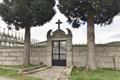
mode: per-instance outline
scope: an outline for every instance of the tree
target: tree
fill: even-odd
[[[40,26],[47,22],[51,20],[55,13],[54,9],[53,8],[55,5],[55,1],[53,0],[3,0],[3,3],[0,3],[0,14],[3,20],[9,25],[14,25],[16,29],[23,28],[25,28],[25,33],[24,48],[24,55],[25,53],[24,60],[24,64],[26,65],[30,64],[30,31],[31,27]]]
[[[68,22],[71,23],[74,28],[78,28],[81,24],[87,23],[87,63],[86,68],[91,70],[95,70],[96,69],[95,60],[95,39],[94,34],[95,36],[94,29],[94,24],[108,25],[108,24],[112,23],[114,17],[119,14],[120,10],[120,0],[59,0],[59,4],[60,3],[58,6],[61,12],[68,18]]]

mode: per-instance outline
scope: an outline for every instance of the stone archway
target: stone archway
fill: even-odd
[[[46,61],[47,66],[64,66],[71,67],[72,65],[72,33],[70,29],[67,29],[68,33],[69,34],[65,34],[65,33],[64,31],[60,29],[60,25],[62,22],[61,23],[59,19],[58,22],[55,24],[58,24],[58,29],[52,33],[52,30],[49,30],[47,34],[47,63]],[[57,48],[55,49],[54,43],[54,41],[56,45],[57,43]],[[61,46],[64,42],[65,40],[65,46]],[[54,48],[55,50],[53,50]]]

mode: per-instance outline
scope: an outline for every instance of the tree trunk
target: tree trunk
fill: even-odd
[[[31,40],[30,35],[31,37],[30,32],[30,27],[25,27],[25,34],[24,47],[24,65],[29,65],[30,63],[30,44]]]
[[[87,69],[90,70],[95,70],[96,69],[95,60],[95,38],[94,29],[94,25],[93,16],[88,16],[87,27]]]

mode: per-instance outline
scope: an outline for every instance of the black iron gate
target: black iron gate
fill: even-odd
[[[66,46],[66,41],[53,41],[52,44],[52,66],[66,66],[66,55],[67,51]]]

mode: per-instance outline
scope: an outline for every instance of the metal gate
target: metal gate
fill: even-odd
[[[66,66],[66,56],[67,50],[66,47],[67,49],[66,42],[67,41],[53,41],[52,44],[52,66]]]

